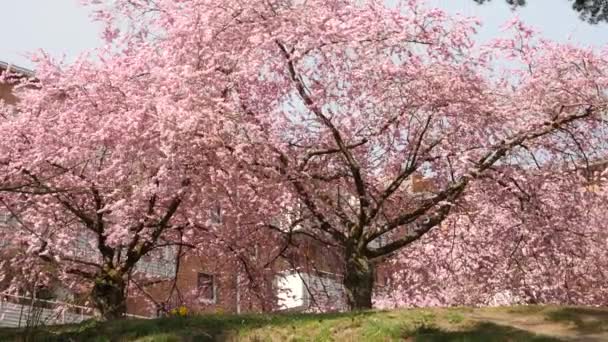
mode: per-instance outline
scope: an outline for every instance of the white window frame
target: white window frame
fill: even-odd
[[[212,292],[212,298],[199,298],[199,299],[202,303],[209,304],[216,304],[217,302],[217,276],[211,273],[201,272],[199,272],[201,271],[197,272],[197,290],[199,291],[199,295],[200,295],[201,287],[200,279],[201,275],[209,276],[211,280]]]

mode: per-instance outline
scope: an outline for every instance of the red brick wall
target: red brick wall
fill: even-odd
[[[233,313],[237,312],[237,267],[239,267],[240,283],[240,312],[256,312],[273,310],[276,303],[273,297],[272,283],[275,272],[291,269],[295,266],[304,271],[313,272],[326,272],[336,274],[342,274],[342,262],[339,253],[316,241],[308,238],[300,237],[296,239],[297,247],[292,247],[288,254],[293,259],[291,263],[279,258],[269,269],[263,270],[258,269],[263,265],[251,265],[251,271],[266,272],[266,278],[262,276],[258,277],[253,281],[258,283],[253,285],[248,280],[249,276],[242,266],[234,260],[218,259],[219,253],[215,253],[216,257],[188,254],[181,259],[176,285],[184,299],[184,305],[195,312],[222,312]],[[199,273],[211,274],[215,276],[216,296],[216,303],[204,303],[197,294]],[[143,295],[131,293],[128,299],[128,313],[146,316],[156,315],[156,310]],[[165,301],[173,284],[171,280],[146,287],[146,291],[156,300]],[[260,255],[259,259],[264,264],[273,255]],[[259,254],[264,254],[266,249],[260,248]]]
[[[1,99],[10,104],[14,104],[17,100],[17,99],[13,93],[13,88],[10,84],[0,83],[0,99]],[[0,72],[2,71],[1,69]]]
[[[183,304],[193,311],[200,312],[234,312],[236,309],[236,299],[234,294],[236,290],[234,273],[227,269],[220,269],[220,263],[210,260],[205,260],[201,257],[194,255],[185,255],[180,262],[180,266],[173,294],[176,299],[178,290],[180,295],[183,300]],[[205,303],[198,294],[198,273],[204,273],[214,275],[214,285],[216,289],[216,299],[214,303]],[[129,313],[139,315],[149,316],[155,314],[155,309],[146,298],[146,296],[140,294],[136,295],[132,293],[129,297],[127,305]],[[171,290],[174,285],[172,280],[168,280],[163,282],[146,287],[146,291],[157,301],[163,301],[167,299]],[[177,304],[179,300],[175,299],[172,302]]]

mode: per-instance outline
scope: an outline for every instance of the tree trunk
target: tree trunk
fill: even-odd
[[[122,274],[114,271],[106,272],[96,277],[92,293],[92,298],[95,305],[104,320],[113,320],[125,318],[126,308],[126,282]]]
[[[364,310],[372,308],[372,295],[374,283],[374,265],[370,260],[361,253],[357,253],[347,248],[344,280],[343,284],[345,288],[347,303],[350,310]]]

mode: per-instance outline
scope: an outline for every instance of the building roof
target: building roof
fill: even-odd
[[[0,70],[9,71],[19,74],[23,76],[30,77],[34,76],[34,71],[33,71],[29,69],[17,66],[4,61],[0,60]]]

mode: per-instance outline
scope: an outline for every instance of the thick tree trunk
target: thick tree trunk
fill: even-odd
[[[375,272],[373,263],[366,257],[359,253],[347,249],[345,264],[344,284],[347,302],[350,310],[364,310],[372,308],[372,295],[375,277]]]
[[[92,293],[92,298],[95,305],[104,320],[113,320],[125,318],[126,308],[126,282],[122,274],[110,271],[110,272],[101,274],[95,281]]]

